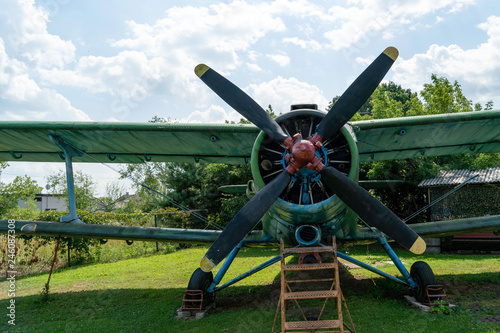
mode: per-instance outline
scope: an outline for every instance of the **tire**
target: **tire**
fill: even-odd
[[[208,293],[207,290],[213,281],[213,273],[209,272],[207,273],[201,270],[201,268],[197,268],[193,273],[188,284],[187,290],[201,290],[203,293],[204,307],[213,302],[214,298],[214,293]]]
[[[436,285],[436,281],[435,276],[432,270],[429,265],[425,262],[421,261],[416,261],[411,267],[410,274],[413,280],[417,283],[417,287],[413,290],[415,295],[415,297],[418,302],[422,302],[426,294],[426,287],[430,285]]]

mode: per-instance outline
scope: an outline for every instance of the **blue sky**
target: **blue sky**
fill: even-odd
[[[182,1],[152,1],[0,0],[0,120],[81,121],[147,121],[156,115],[181,122],[219,122],[241,118],[200,82],[193,71],[196,64],[205,63],[226,76],[249,94],[264,107],[271,104],[276,112],[286,112],[292,103],[314,102],[323,110],[331,98],[342,93],[353,79],[387,46],[396,46],[401,56],[385,78],[418,92],[434,73],[460,83],[466,96],[475,103],[493,100],[496,108],[500,106],[500,3],[496,1],[462,0],[423,0],[401,1],[372,0],[330,1],[287,0],[267,1],[190,1],[188,6]],[[2,175],[2,181],[8,181],[16,175],[27,173],[44,185],[44,175],[62,169],[62,164],[29,165],[25,163],[13,163]],[[116,173],[103,166],[82,167],[104,184],[116,178]]]

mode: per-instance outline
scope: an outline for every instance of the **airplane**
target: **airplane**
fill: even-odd
[[[224,284],[219,285],[242,246],[277,246],[282,239],[287,246],[317,246],[327,243],[334,235],[340,243],[379,243],[402,275],[402,279],[383,272],[344,253],[338,252],[339,257],[410,288],[421,301],[427,286],[436,284],[434,273],[427,263],[417,260],[408,271],[390,245],[392,240],[415,254],[422,254],[427,246],[421,236],[438,237],[463,233],[499,230],[500,215],[435,222],[407,224],[363,188],[359,179],[359,163],[363,162],[480,152],[491,153],[500,151],[500,110],[495,110],[348,122],[375,90],[398,57],[398,49],[389,46],[358,76],[327,113],[318,110],[315,104],[293,105],[291,111],[273,119],[249,95],[205,64],[196,65],[195,74],[223,100],[253,124],[109,123],[81,122],[0,122],[0,161],[66,162],[69,213],[58,222],[20,221],[0,220],[0,233],[6,233],[13,228],[17,234],[33,235],[211,244],[188,283],[187,290],[201,290],[209,301],[219,291],[279,261],[279,255]],[[250,199],[222,231],[84,224],[79,218],[76,209],[72,166],[73,160],[78,162],[101,163],[129,163],[172,162],[250,164],[253,178],[247,185],[230,185],[220,189],[229,193],[246,193]],[[215,276],[211,271],[225,259]],[[262,221],[262,231],[253,229]]]

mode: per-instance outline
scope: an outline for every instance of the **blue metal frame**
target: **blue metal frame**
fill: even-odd
[[[410,274],[397,255],[383,236],[374,237],[387,253],[406,281],[379,270],[365,263],[351,257],[341,252],[337,251],[337,256],[347,261],[357,265],[374,273],[411,288],[415,288],[418,287],[415,281],[411,278]],[[241,248],[244,246],[247,241],[243,240],[233,249],[226,259],[214,278],[212,284],[207,288],[207,292],[212,293],[219,291],[228,287],[239,281],[252,275],[268,267],[281,260],[281,254],[244,273],[224,284],[218,287],[217,286],[221,281]],[[321,246],[326,246],[322,244],[318,244]],[[290,254],[284,255],[289,257]]]
[[[417,286],[416,282],[411,278],[410,274],[397,255],[394,251],[390,246],[385,237],[381,236],[375,238],[378,242],[384,249],[390,258],[403,276],[406,281],[400,279],[389,274],[379,270],[369,265],[351,257],[341,252],[337,251],[337,256],[347,261],[355,264],[374,273],[389,279],[396,282],[403,284],[412,288],[416,288]]]
[[[243,240],[233,249],[226,259],[214,278],[212,284],[207,288],[207,292],[212,293],[219,291],[228,287],[239,281],[252,275],[268,267],[277,262],[281,260],[281,255],[278,255],[267,261],[242,274],[226,283],[218,287],[217,286],[222,280],[227,271],[235,258],[239,251],[248,241]],[[285,257],[289,256],[291,254],[287,254]]]
[[[66,166],[67,187],[68,191],[68,204],[69,212],[67,215],[60,217],[60,222],[73,223],[85,223],[80,220],[77,214],[76,207],[76,203],[74,181],[72,163],[72,158],[75,156],[82,156],[83,153],[67,143],[57,136],[55,135],[49,135],[50,140],[56,144],[63,152]]]
[[[396,266],[407,282],[407,283],[411,288],[415,288],[418,287],[417,283],[411,278],[410,274],[397,255],[390,246],[385,237],[378,237],[377,239],[379,243],[384,249]]]

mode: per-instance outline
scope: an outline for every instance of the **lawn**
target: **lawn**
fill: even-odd
[[[48,277],[47,273],[18,276],[16,282],[16,326],[9,326],[6,307],[10,303],[7,294],[9,283],[4,279],[0,284],[0,312],[5,312],[0,317],[0,331],[17,332],[144,332],[270,332],[279,295],[279,263],[258,273],[219,293],[217,297],[217,308],[200,320],[182,321],[175,318],[176,310],[180,307],[183,293],[191,274],[206,251],[207,247],[196,247],[165,254],[157,254],[113,262],[71,267],[58,270],[52,276],[48,301],[40,295]],[[342,270],[341,284],[352,316],[358,332],[500,332],[500,324],[493,319],[500,317],[500,255],[427,255],[416,257],[405,251],[397,251],[408,269],[413,261],[424,260],[430,264],[438,278],[438,282],[446,286],[451,302],[459,304],[458,310],[448,315],[439,310],[435,313],[423,313],[413,308],[404,301],[405,288],[360,269]],[[243,249],[228,273],[226,280],[278,254],[277,249]],[[375,264],[380,269],[398,275],[381,250],[364,246],[342,250],[361,260]]]

